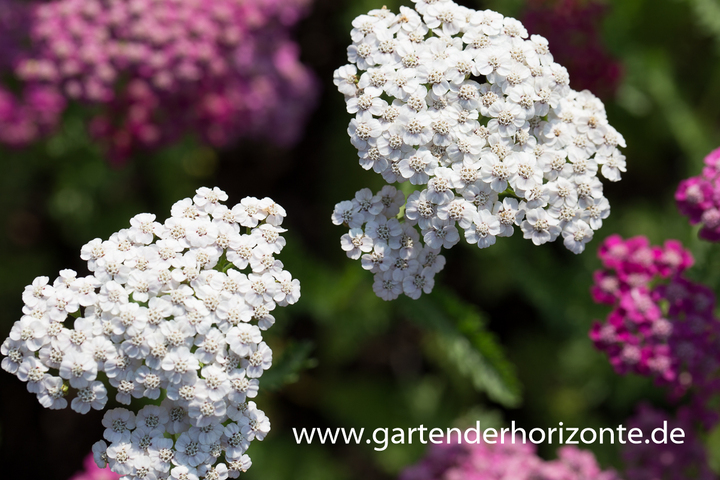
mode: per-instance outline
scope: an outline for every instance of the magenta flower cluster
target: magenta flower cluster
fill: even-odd
[[[29,48],[12,54],[12,74],[21,81],[22,91],[19,96],[0,91],[0,141],[16,145],[27,144],[56,124],[66,104],[76,101],[92,108],[91,132],[102,140],[114,158],[123,159],[135,151],[165,145],[195,131],[212,146],[223,146],[241,137],[263,137],[283,145],[298,140],[305,119],[316,99],[317,83],[313,75],[299,60],[299,47],[290,37],[288,29],[299,20],[311,0],[82,0],[58,0],[31,3],[29,7],[3,0],[0,15],[6,18],[28,8]]]
[[[691,225],[702,224],[699,234],[700,238],[713,242],[720,242],[720,147],[706,156],[704,160],[705,165],[701,175],[689,178],[681,181],[675,194],[678,208],[683,215],[688,217]]]
[[[693,416],[688,408],[682,408],[678,410],[676,418],[668,418],[668,414],[645,404],[639,406],[638,413],[627,422],[627,429],[638,428],[643,432],[643,438],[650,438],[654,431],[657,438],[661,440],[663,433],[656,430],[668,422],[665,431],[670,432],[678,428],[683,430],[684,436],[681,443],[668,442],[663,444],[627,443],[622,447],[622,456],[625,469],[624,473],[627,480],[685,480],[689,479],[700,480],[718,480],[718,476],[710,469],[706,451],[701,441],[694,432],[693,423]]]
[[[651,246],[646,237],[636,237],[625,240],[616,234],[605,240],[598,251],[605,269],[595,272],[595,283],[591,290],[595,302],[614,306],[605,322],[596,322],[589,333],[596,347],[607,354],[612,365],[619,374],[634,373],[654,378],[657,384],[669,387],[672,397],[677,398],[692,387],[694,392],[693,401],[697,403],[696,418],[710,425],[715,424],[717,414],[703,407],[711,397],[720,391],[718,381],[720,370],[720,323],[713,313],[716,298],[710,289],[685,277],[683,272],[694,263],[691,254],[677,241],[669,240],[662,246]]]
[[[406,468],[400,475],[400,480],[557,480],[619,480],[619,476],[612,470],[602,471],[592,453],[568,445],[558,449],[558,460],[546,461],[539,457],[533,444],[524,444],[519,441],[515,444],[509,442],[492,444],[485,443],[481,439],[480,443],[444,444],[432,445],[427,454],[418,464]],[[471,440],[476,438],[469,434]]]

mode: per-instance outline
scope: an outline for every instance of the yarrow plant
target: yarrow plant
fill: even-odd
[[[21,17],[28,24],[29,41],[17,43],[17,28],[0,34],[0,39],[12,44],[10,72],[22,82],[23,90],[19,97],[0,89],[0,141],[13,145],[25,145],[53,128],[69,100],[92,107],[91,132],[105,144],[114,159],[121,160],[136,151],[169,144],[194,131],[213,146],[223,146],[242,137],[264,137],[288,145],[299,138],[305,119],[316,99],[317,83],[310,70],[299,61],[299,47],[289,36],[289,29],[303,15],[310,0],[172,0],[56,0],[24,4],[16,0],[0,0],[0,25]]]
[[[103,419],[104,439],[93,446],[95,461],[128,479],[218,479],[236,477],[252,463],[245,451],[254,439],[263,440],[270,429],[270,421],[251,399],[258,394],[259,379],[272,364],[272,353],[261,334],[274,324],[273,309],[295,303],[300,295],[300,285],[275,257],[285,245],[282,223],[286,211],[270,199],[245,198],[231,209],[223,204],[228,194],[217,188],[199,188],[193,199],[187,198],[172,205],[171,217],[159,224],[153,214],[139,214],[130,220],[130,228],[120,230],[107,240],[95,239],[82,247],[81,256],[93,274],[79,278],[73,270],[63,270],[52,283],[48,277],[38,277],[23,292],[23,317],[16,323],[1,348],[3,369],[17,376],[47,409],[60,409],[69,406],[80,414],[105,408],[110,390],[116,390],[115,401],[129,406],[133,397],[155,401],[136,412],[121,407],[107,411]]]
[[[614,307],[605,322],[595,322],[589,334],[596,347],[607,354],[616,372],[621,374],[634,373],[651,377],[659,384],[669,388],[672,397],[677,398],[692,388],[695,418],[710,426],[718,422],[717,413],[706,405],[720,390],[720,322],[714,314],[715,296],[709,288],[685,278],[683,274],[693,263],[692,255],[677,241],[667,240],[663,247],[651,246],[646,237],[636,237],[625,240],[614,234],[605,240],[599,249],[599,255],[605,269],[595,272],[592,296],[596,302]]]
[[[408,196],[390,184],[375,194],[364,188],[353,199],[336,205],[332,220],[351,229],[341,241],[350,258],[362,259],[363,267],[375,273],[375,292],[388,301],[403,293],[413,298],[432,290],[434,274],[443,267],[442,249],[459,243],[461,228],[467,241],[483,249],[494,244],[497,237],[511,236],[519,225],[524,237],[539,245],[562,237],[566,247],[576,253],[582,252],[611,210],[597,172],[615,182],[625,170],[625,158],[616,147],[626,145],[621,135],[608,124],[603,104],[588,91],[576,92],[570,88],[567,69],[554,62],[545,38],[529,34],[520,22],[492,11],[475,11],[446,0],[415,0],[415,10],[402,6],[398,15],[382,8],[354,19],[348,55],[350,64],[336,70],[334,82],[344,95],[348,112],[355,115],[347,129],[362,167],[379,173],[387,183],[406,183]]]
[[[621,480],[613,470],[602,471],[592,453],[581,450],[573,446],[566,446],[558,449],[558,460],[545,461],[536,454],[535,445],[520,442],[514,443],[509,442],[489,444],[481,440],[477,443],[447,444],[435,444],[431,446],[426,457],[417,464],[406,469],[400,475],[400,480],[499,480],[503,479],[524,480]]]
[[[675,194],[677,205],[681,213],[689,218],[691,225],[702,224],[699,233],[700,238],[713,242],[720,242],[720,147],[706,156],[704,160],[705,166],[700,175],[681,181]]]

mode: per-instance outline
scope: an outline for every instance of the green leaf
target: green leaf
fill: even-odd
[[[309,341],[289,343],[283,351],[281,357],[262,377],[262,385],[264,389],[272,390],[276,390],[287,384],[297,382],[299,375],[303,370],[314,368],[317,363],[315,359],[310,358],[310,354],[314,347],[313,343]]]
[[[641,57],[635,57],[627,65],[638,70],[634,74],[644,82],[643,86],[664,116],[670,131],[674,136],[677,143],[687,158],[692,160],[691,167],[692,172],[701,166],[701,159],[714,148],[715,143],[707,121],[699,116],[685,97],[687,93],[678,88],[678,83],[674,76],[672,61],[667,52],[660,50],[653,50],[644,53]]]
[[[436,352],[435,359],[440,363],[455,370],[469,381],[477,391],[486,393],[490,399],[508,407],[517,407],[521,402],[521,385],[517,377],[514,366],[507,358],[493,333],[487,329],[481,313],[477,308],[454,295],[437,287],[432,296],[424,296],[415,301],[402,299],[397,300],[401,312],[411,320],[433,333],[429,336],[430,352]]]
[[[718,4],[716,0],[684,0],[690,7],[696,19],[696,21],[706,32],[714,37],[720,49],[720,4]]]

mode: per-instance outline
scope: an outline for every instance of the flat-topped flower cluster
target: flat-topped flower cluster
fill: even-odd
[[[616,147],[626,145],[621,135],[608,124],[603,104],[588,91],[572,91],[566,69],[554,61],[544,37],[530,36],[520,22],[492,11],[475,11],[446,0],[415,0],[415,10],[401,6],[399,15],[381,8],[355,18],[351,35],[353,43],[348,49],[349,64],[335,71],[335,83],[345,98],[348,112],[355,115],[347,129],[353,145],[357,148],[361,166],[379,173],[387,183],[408,183],[418,188],[405,199],[397,197],[404,214],[397,220],[398,208],[382,209],[362,190],[354,200],[337,204],[332,221],[349,226],[351,242],[368,255],[382,256],[389,267],[373,267],[381,298],[392,299],[403,293],[413,296],[428,285],[406,280],[422,271],[422,264],[406,267],[428,246],[437,256],[441,248],[449,248],[459,242],[461,228],[467,241],[483,249],[494,244],[497,237],[511,236],[519,225],[524,237],[539,245],[562,237],[566,248],[579,254],[611,211],[597,173],[615,182],[625,170],[625,158]],[[400,241],[410,230],[417,226],[423,238],[409,248]],[[351,258],[359,258],[355,249],[347,249]]]
[[[220,189],[199,188],[193,199],[187,198],[172,205],[171,217],[159,224],[153,214],[140,214],[131,219],[129,228],[118,231],[107,240],[95,239],[82,247],[81,254],[92,274],[81,278],[73,270],[63,270],[52,283],[48,277],[38,277],[23,292],[23,315],[2,345],[2,368],[19,377],[45,408],[64,409],[72,395],[71,408],[81,413],[105,408],[110,385],[118,403],[129,405],[133,397],[157,400],[136,413],[120,407],[107,412],[103,420],[106,441],[95,444],[96,461],[129,479],[208,478],[235,477],[251,465],[245,452],[253,439],[262,440],[271,428],[268,418],[250,399],[257,396],[260,376],[272,365],[272,353],[261,334],[274,324],[274,308],[297,302],[301,286],[275,257],[285,245],[281,224],[286,211],[270,199],[246,198],[231,209],[223,204],[228,195]]]
[[[707,404],[720,392],[720,323],[714,313],[715,295],[710,289],[685,277],[685,272],[693,263],[692,255],[679,242],[670,240],[661,247],[651,246],[646,237],[636,237],[625,240],[615,234],[605,240],[598,251],[605,269],[596,272],[592,293],[594,301],[614,307],[605,322],[595,322],[589,335],[597,348],[606,353],[616,372],[621,374],[634,373],[651,377],[660,385],[669,387],[672,396],[677,398],[692,388],[694,405],[693,416],[707,425],[716,424],[719,419],[716,409]]]

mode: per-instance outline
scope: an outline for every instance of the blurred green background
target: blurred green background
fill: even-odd
[[[79,248],[94,237],[106,238],[139,212],[152,212],[164,220],[173,202],[191,195],[198,186],[218,186],[228,192],[232,205],[246,196],[271,197],[287,210],[288,245],[280,258],[303,286],[299,303],[281,311],[269,337],[277,359],[256,401],[271,419],[273,429],[264,442],[254,442],[248,452],[254,462],[245,479],[389,479],[424,454],[423,444],[392,446],[378,453],[368,445],[295,445],[292,427],[443,427],[481,421],[487,426],[501,426],[513,420],[525,428],[558,426],[613,427],[627,419],[642,399],[672,409],[648,378],[615,376],[605,357],[593,348],[587,334],[593,320],[604,318],[608,309],[594,305],[589,295],[599,242],[610,234],[647,235],[654,244],[676,237],[692,250],[698,262],[697,279],[718,282],[717,269],[705,262],[713,248],[701,243],[674,206],[673,194],[679,180],[699,173],[703,157],[720,143],[720,3],[713,0],[611,0],[604,2],[600,41],[622,72],[618,87],[604,99],[610,124],[625,136],[628,171],[620,183],[604,185],[613,212],[582,255],[576,256],[556,244],[535,247],[518,234],[484,251],[462,243],[447,253],[447,267],[437,276],[435,291],[416,302],[404,298],[387,304],[372,294],[372,276],[346,257],[338,246],[343,230],[329,223],[333,206],[362,187],[381,188],[382,178],[360,168],[345,130],[350,117],[332,82],[332,70],[344,64],[352,18],[384,4],[395,11],[402,2],[315,0],[309,16],[295,30],[304,60],[322,80],[321,102],[306,127],[304,139],[293,149],[281,150],[267,144],[246,142],[218,152],[189,137],[174,147],[134,157],[123,166],[111,166],[84,129],[84,110],[76,105],[66,113],[61,130],[45,141],[19,151],[0,147],[3,171],[0,177],[0,335],[3,339],[20,316],[22,288],[39,275],[55,276],[62,267],[85,272]],[[66,479],[81,467],[82,459],[102,434],[101,412],[81,416],[71,411],[45,411],[17,379],[3,371],[0,375],[0,458],[5,478]],[[521,0],[467,1],[458,3],[522,18],[528,6]],[[616,446],[591,446],[603,466],[621,467]],[[553,458],[555,446],[540,446],[541,456]],[[720,469],[720,445],[715,441],[714,466]]]

